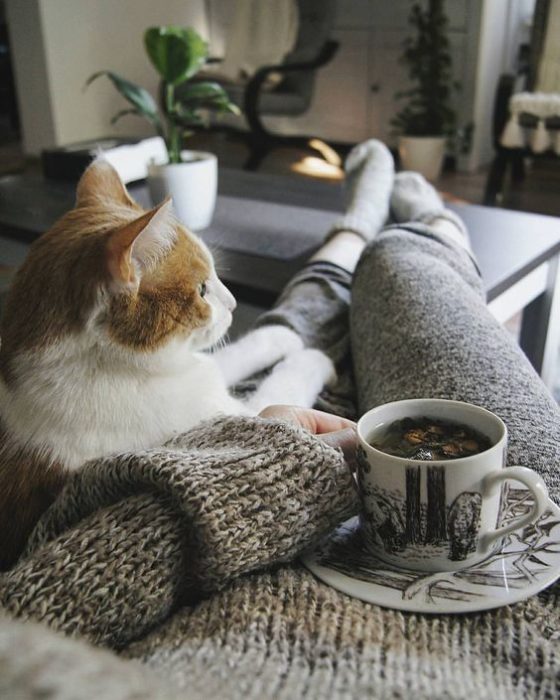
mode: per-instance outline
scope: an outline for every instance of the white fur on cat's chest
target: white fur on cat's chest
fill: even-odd
[[[78,184],[76,206],[36,243],[14,281],[13,297],[5,310],[3,331],[9,350],[1,349],[6,382],[0,378],[0,416],[7,455],[21,454],[47,468],[50,461],[74,470],[86,461],[116,453],[159,446],[176,433],[187,431],[201,421],[222,414],[255,414],[268,405],[282,403],[311,407],[320,391],[335,373],[331,360],[318,350],[304,349],[301,337],[285,325],[262,326],[210,358],[196,351],[213,347],[224,336],[231,322],[236,300],[217,277],[212,255],[203,242],[181,226],[171,213],[169,200],[146,212],[135,204],[111,165],[98,158],[85,172]],[[269,367],[273,369],[246,403],[233,400],[226,387]]]
[[[1,416],[12,435],[20,442],[41,450],[48,446],[54,455],[68,467],[77,467],[85,461],[106,454],[150,447],[161,444],[175,434],[189,429],[202,420],[221,413],[238,414],[243,412],[243,406],[230,397],[220,372],[212,358],[196,353],[190,353],[179,362],[166,353],[169,366],[165,372],[141,367],[117,368],[110,372],[91,368],[91,373],[69,360],[69,348],[58,347],[39,355],[20,357],[17,369],[18,381],[17,392],[12,391],[0,382]]]
[[[185,432],[201,421],[219,415],[254,415],[267,405],[277,403],[311,406],[321,388],[333,375],[332,362],[320,351],[303,349],[301,341],[293,331],[283,327],[266,326],[252,332],[214,357],[189,350],[187,343],[173,342],[157,352],[133,356],[128,352],[104,344],[92,349],[69,337],[48,348],[21,355],[13,368],[17,379],[15,391],[0,380],[0,415],[12,440],[43,453],[48,450],[53,458],[70,468],[77,468],[86,461],[113,453],[147,448],[160,445],[177,433]],[[273,371],[247,405],[230,396],[221,368],[228,368],[227,376],[236,380],[277,362]]]

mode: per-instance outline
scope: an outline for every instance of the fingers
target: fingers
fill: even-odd
[[[259,415],[264,418],[273,418],[286,421],[302,427],[312,433],[318,435],[356,427],[354,422],[344,418],[313,409],[302,408],[296,406],[274,405],[266,408],[261,411]]]
[[[355,428],[346,428],[338,431],[320,434],[319,438],[333,448],[342,450],[343,456],[351,471],[355,471],[356,461],[357,436]]]
[[[350,429],[354,430],[356,424],[352,421],[342,417],[337,416],[313,409],[305,409],[308,413],[308,419],[313,423],[314,429],[312,432],[319,435],[326,433],[328,433]]]
[[[302,412],[304,410],[295,406],[281,405],[271,405],[262,410],[258,415],[264,418],[282,420],[286,422],[291,423],[304,428],[309,429],[305,416]]]
[[[340,449],[351,471],[355,471],[356,465],[356,454],[357,440],[356,425],[353,421],[337,416],[313,409],[308,409],[295,406],[275,405],[267,407],[260,412],[260,417],[282,420],[303,428],[319,437],[323,442],[336,449]]]

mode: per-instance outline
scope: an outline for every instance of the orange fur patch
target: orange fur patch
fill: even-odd
[[[5,431],[0,431],[0,439],[3,446],[0,451],[0,571],[6,570],[14,564],[22,553],[28,538],[39,519],[52,503],[61,491],[69,474],[61,465],[42,459],[37,455],[26,451],[22,448],[11,448],[7,446],[7,437]]]
[[[208,322],[211,313],[208,305],[199,294],[200,285],[209,278],[210,270],[209,265],[202,249],[192,237],[181,232],[173,248],[155,269],[144,273],[137,294],[123,294],[112,297],[109,314],[109,330],[113,339],[124,345],[143,350],[154,350],[160,347],[174,335],[184,335]]]
[[[13,386],[16,381],[15,362],[22,353],[44,349],[68,335],[79,336],[101,301],[104,307],[100,319],[112,340],[133,351],[154,351],[176,335],[182,336],[208,322],[211,313],[210,308],[200,295],[200,285],[209,278],[210,264],[204,249],[193,236],[177,223],[175,241],[156,263],[139,270],[134,267],[130,248],[157,210],[147,213],[132,200],[113,169],[101,161],[90,166],[78,185],[76,206],[33,244],[26,260],[15,277],[6,305],[1,327],[0,373],[7,384]],[[11,565],[19,555],[34,525],[58,494],[68,476],[64,465],[51,463],[22,448],[9,448],[9,437],[0,428],[3,446],[0,450],[0,569]],[[116,274],[126,283],[141,272],[140,285],[120,288],[114,284]]]
[[[209,278],[210,268],[206,255],[197,240],[178,224],[176,243],[155,269],[145,271],[138,289],[126,292],[110,290],[112,272],[110,263],[115,254],[113,242],[118,237],[120,246],[116,253],[122,257],[112,266],[127,273],[127,246],[122,243],[122,229],[132,230],[137,236],[142,227],[134,227],[135,222],[149,218],[149,214],[118,189],[114,198],[109,191],[90,193],[85,185],[110,187],[116,184],[103,168],[102,178],[94,178],[90,173],[91,165],[79,187],[78,206],[60,219],[52,228],[32,245],[28,257],[16,275],[6,303],[1,329],[0,372],[9,383],[11,376],[10,365],[18,353],[51,344],[66,334],[79,333],[88,319],[99,297],[100,290],[109,290],[108,330],[114,340],[128,347],[140,350],[155,350],[175,334],[180,335],[202,325],[209,319],[210,309],[198,294],[199,285]],[[128,247],[135,240],[132,234]]]

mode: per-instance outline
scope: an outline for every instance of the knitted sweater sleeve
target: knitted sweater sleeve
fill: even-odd
[[[96,642],[119,647],[159,623],[177,604],[224,587],[234,577],[293,558],[356,509],[350,474],[340,453],[305,431],[283,423],[255,418],[227,417],[205,423],[157,449],[119,455],[86,465],[77,472],[34,531],[24,556],[12,570],[0,578],[0,601],[11,614],[47,621],[54,628],[85,636]]]

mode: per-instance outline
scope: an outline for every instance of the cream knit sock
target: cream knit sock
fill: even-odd
[[[345,189],[346,213],[335,224],[331,230],[329,239],[342,230],[354,232],[368,242],[373,239],[386,222],[389,211],[389,203],[394,177],[394,163],[391,154],[385,145],[377,140],[372,139],[358,145],[352,149],[345,162]]]
[[[413,221],[424,223],[435,227],[437,231],[448,236],[472,253],[467,229],[463,221],[452,211],[445,207],[444,203],[435,189],[420,173],[405,171],[399,173],[395,176],[393,189],[390,202],[392,215],[397,223],[405,223]]]

